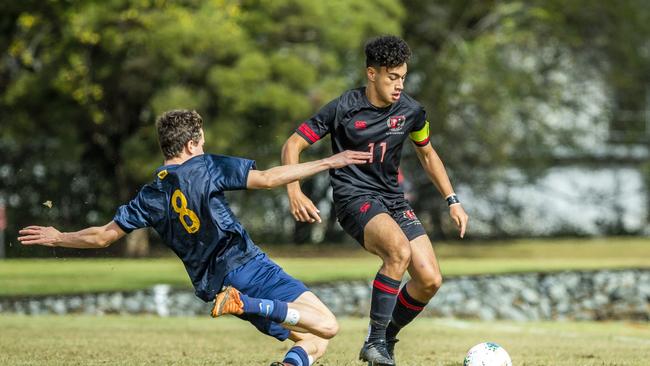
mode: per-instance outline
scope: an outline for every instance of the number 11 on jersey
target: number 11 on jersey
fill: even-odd
[[[379,161],[381,163],[383,163],[387,147],[387,142],[383,141],[385,142],[378,143],[381,148],[382,154],[381,152],[381,157]],[[374,162],[374,153],[375,143],[369,143],[368,145],[370,149],[371,157],[369,160],[369,164]]]

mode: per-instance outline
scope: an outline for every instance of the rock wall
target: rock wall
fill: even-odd
[[[501,275],[448,277],[437,295],[426,307],[423,316],[470,318],[489,320],[495,319],[522,320],[650,320],[650,270],[619,270]],[[156,314],[160,316],[208,316],[212,304],[203,303],[189,291],[172,291],[168,285],[158,285],[148,290],[129,293],[124,292],[31,298],[0,298],[0,312],[35,315],[76,313],[97,315],[108,314]],[[368,316],[371,284],[363,281],[316,285],[310,287],[337,316]]]

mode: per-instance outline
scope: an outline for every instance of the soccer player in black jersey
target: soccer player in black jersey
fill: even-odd
[[[301,152],[327,134],[331,134],[332,151],[336,153],[347,149],[372,152],[371,164],[350,166],[330,171],[336,215],[344,230],[353,237],[368,251],[380,257],[383,263],[373,282],[369,333],[358,357],[372,365],[395,365],[393,353],[397,333],[417,316],[441,286],[442,278],[436,256],[426,232],[405,198],[398,181],[398,172],[403,144],[408,137],[415,146],[416,153],[426,173],[449,205],[450,214],[460,231],[460,238],[464,237],[468,217],[455,194],[442,162],[429,142],[429,125],[424,108],[403,91],[410,49],[402,39],[394,36],[382,36],[369,41],[365,46],[367,86],[347,91],[326,105],[314,116],[299,126],[283,147],[282,156],[284,165],[298,163]],[[319,212],[311,200],[302,193],[298,181],[287,186],[292,214],[300,222],[321,222]],[[411,279],[400,289],[401,278],[408,269]]]

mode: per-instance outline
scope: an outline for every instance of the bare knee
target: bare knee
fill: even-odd
[[[367,224],[364,229],[364,245],[365,249],[381,258],[384,264],[382,273],[386,274],[394,278],[401,278],[408,267],[411,259],[411,247],[409,241],[395,220],[386,213],[381,213],[372,218]]]
[[[403,245],[396,245],[388,249],[382,257],[385,267],[393,271],[397,271],[403,274],[407,269],[411,259],[411,250],[409,244]]]
[[[426,297],[430,299],[435,295],[442,285],[443,279],[441,274],[438,272],[430,275],[425,278],[420,279],[414,283],[420,296]]]
[[[325,339],[330,339],[334,337],[338,333],[339,329],[339,325],[336,319],[332,314],[328,314],[323,316],[323,320],[319,327],[320,329],[320,336]]]
[[[431,280],[428,285],[428,286],[434,293],[438,291],[441,287],[443,282],[442,274],[438,272],[432,276]]]

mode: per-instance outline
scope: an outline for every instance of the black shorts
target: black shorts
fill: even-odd
[[[426,233],[420,221],[416,216],[412,208],[404,198],[396,200],[394,199],[389,199],[376,195],[371,196],[370,195],[357,197],[349,201],[341,207],[336,207],[336,212],[337,218],[344,231],[353,237],[364,247],[364,229],[368,222],[375,216],[381,213],[386,213],[390,215],[400,227],[408,239],[410,241]]]

